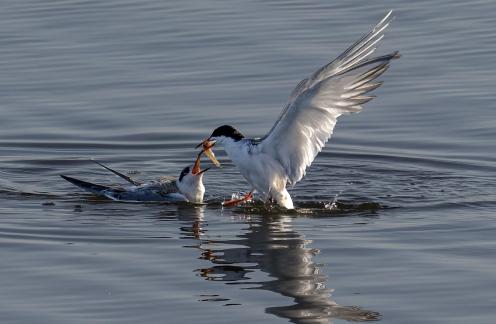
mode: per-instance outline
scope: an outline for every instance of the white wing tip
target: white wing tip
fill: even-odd
[[[390,21],[394,19],[394,15],[392,18],[391,16],[393,12],[392,8],[391,10],[389,10],[387,14],[385,16],[376,26],[377,29],[377,26],[381,26],[384,23],[391,17],[391,20]],[[389,24],[389,23],[390,22],[386,23]]]

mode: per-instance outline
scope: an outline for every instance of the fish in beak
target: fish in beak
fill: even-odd
[[[211,149],[216,143],[215,141],[211,141],[210,138],[208,138],[196,146],[195,148],[202,146],[203,148],[202,152],[199,154],[199,156],[203,153],[210,159],[215,166],[220,167],[221,164],[220,163],[216,158],[212,150]]]
[[[203,174],[205,172],[210,169],[210,167],[205,169],[201,170],[200,163],[201,153],[202,155],[203,151],[199,153],[192,169],[191,173],[196,176]]]

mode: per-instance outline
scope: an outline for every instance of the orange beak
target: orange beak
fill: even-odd
[[[199,175],[210,169],[211,168],[207,168],[203,170],[201,170],[200,163],[201,153],[202,155],[203,151],[199,153],[196,160],[195,161],[192,171],[191,171],[193,175]]]
[[[195,147],[196,148],[202,146],[203,148],[202,152],[200,152],[199,157],[203,152],[212,162],[213,163],[218,167],[220,167],[220,163],[216,158],[212,150],[211,149],[216,143],[215,141],[211,141],[210,138],[207,138]]]

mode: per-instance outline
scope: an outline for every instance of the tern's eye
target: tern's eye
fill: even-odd
[[[189,173],[190,173],[190,169],[189,167],[185,167],[182,171],[179,178],[179,181],[181,181],[184,177],[185,176]]]

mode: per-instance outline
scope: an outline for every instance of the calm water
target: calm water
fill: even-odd
[[[383,323],[493,323],[496,315],[496,193],[495,96],[496,73],[496,2],[492,1],[356,1],[140,1],[3,1],[0,22],[0,323],[343,323],[350,321],[379,320]],[[383,77],[385,84],[361,114],[340,118],[333,138],[308,171],[308,176],[291,191],[298,213],[264,212],[257,209],[220,209],[220,201],[232,193],[249,189],[222,151],[217,151],[225,168],[209,171],[205,179],[207,206],[115,203],[92,198],[58,177],[62,173],[101,183],[119,181],[88,160],[91,156],[144,180],[167,174],[174,175],[194,160],[194,146],[216,126],[230,122],[249,136],[262,136],[271,126],[297,82],[336,55],[374,25],[391,7],[397,16],[381,48],[383,53],[398,49],[404,54]],[[337,197],[337,207],[329,211],[322,206]]]

